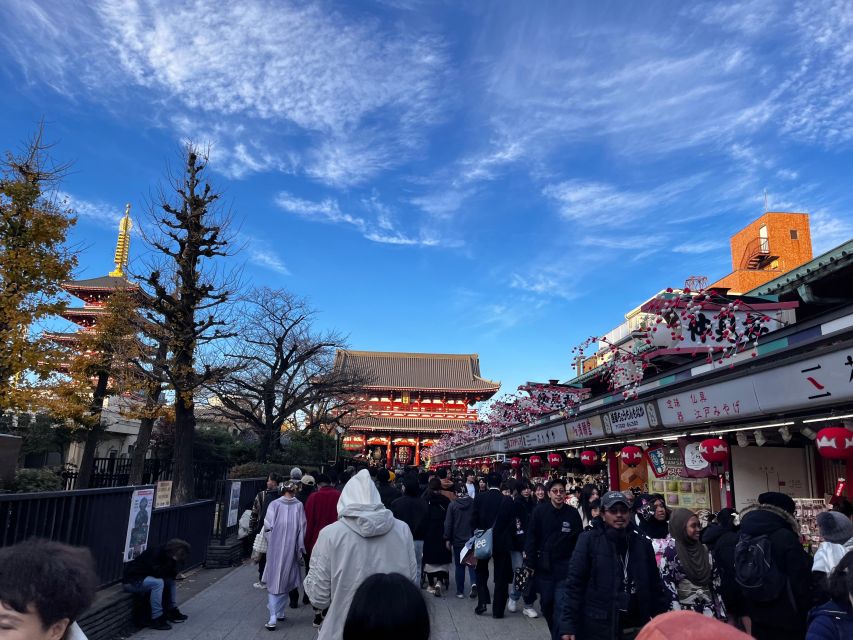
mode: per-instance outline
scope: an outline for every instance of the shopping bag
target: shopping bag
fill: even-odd
[[[493,547],[493,529],[490,528],[485,530],[475,530],[474,535],[475,540],[474,547],[475,555],[477,560],[486,560],[491,559]]]

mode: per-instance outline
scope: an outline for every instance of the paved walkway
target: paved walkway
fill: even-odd
[[[173,631],[167,632],[145,629],[133,635],[133,640],[274,640],[279,637],[291,640],[314,640],[317,634],[312,625],[313,614],[310,606],[287,610],[288,620],[279,624],[275,632],[268,631],[263,626],[267,619],[266,592],[252,588],[252,584],[257,577],[256,566],[248,564],[235,570],[200,593],[184,602],[180,582],[178,594],[179,606],[190,618],[186,623],[174,625]],[[450,597],[435,598],[424,591],[430,611],[432,628],[431,640],[462,640],[515,639],[544,640],[548,637],[547,626],[541,618],[531,620],[518,613],[507,613],[504,619],[496,620],[489,615],[477,616],[473,613],[475,600]]]

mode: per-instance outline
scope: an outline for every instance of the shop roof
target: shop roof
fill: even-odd
[[[747,295],[761,296],[770,295],[780,295],[797,289],[800,285],[812,283],[853,264],[853,239],[778,277],[750,291]]]

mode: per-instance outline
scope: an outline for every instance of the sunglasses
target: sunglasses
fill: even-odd
[[[613,514],[625,514],[629,513],[629,508],[622,504],[618,504],[606,509],[607,512]]]

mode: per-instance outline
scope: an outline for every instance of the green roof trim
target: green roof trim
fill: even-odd
[[[745,295],[754,296],[762,296],[781,293],[787,290],[795,290],[800,284],[807,283],[850,264],[853,260],[853,239],[845,243],[778,277],[750,291]]]

